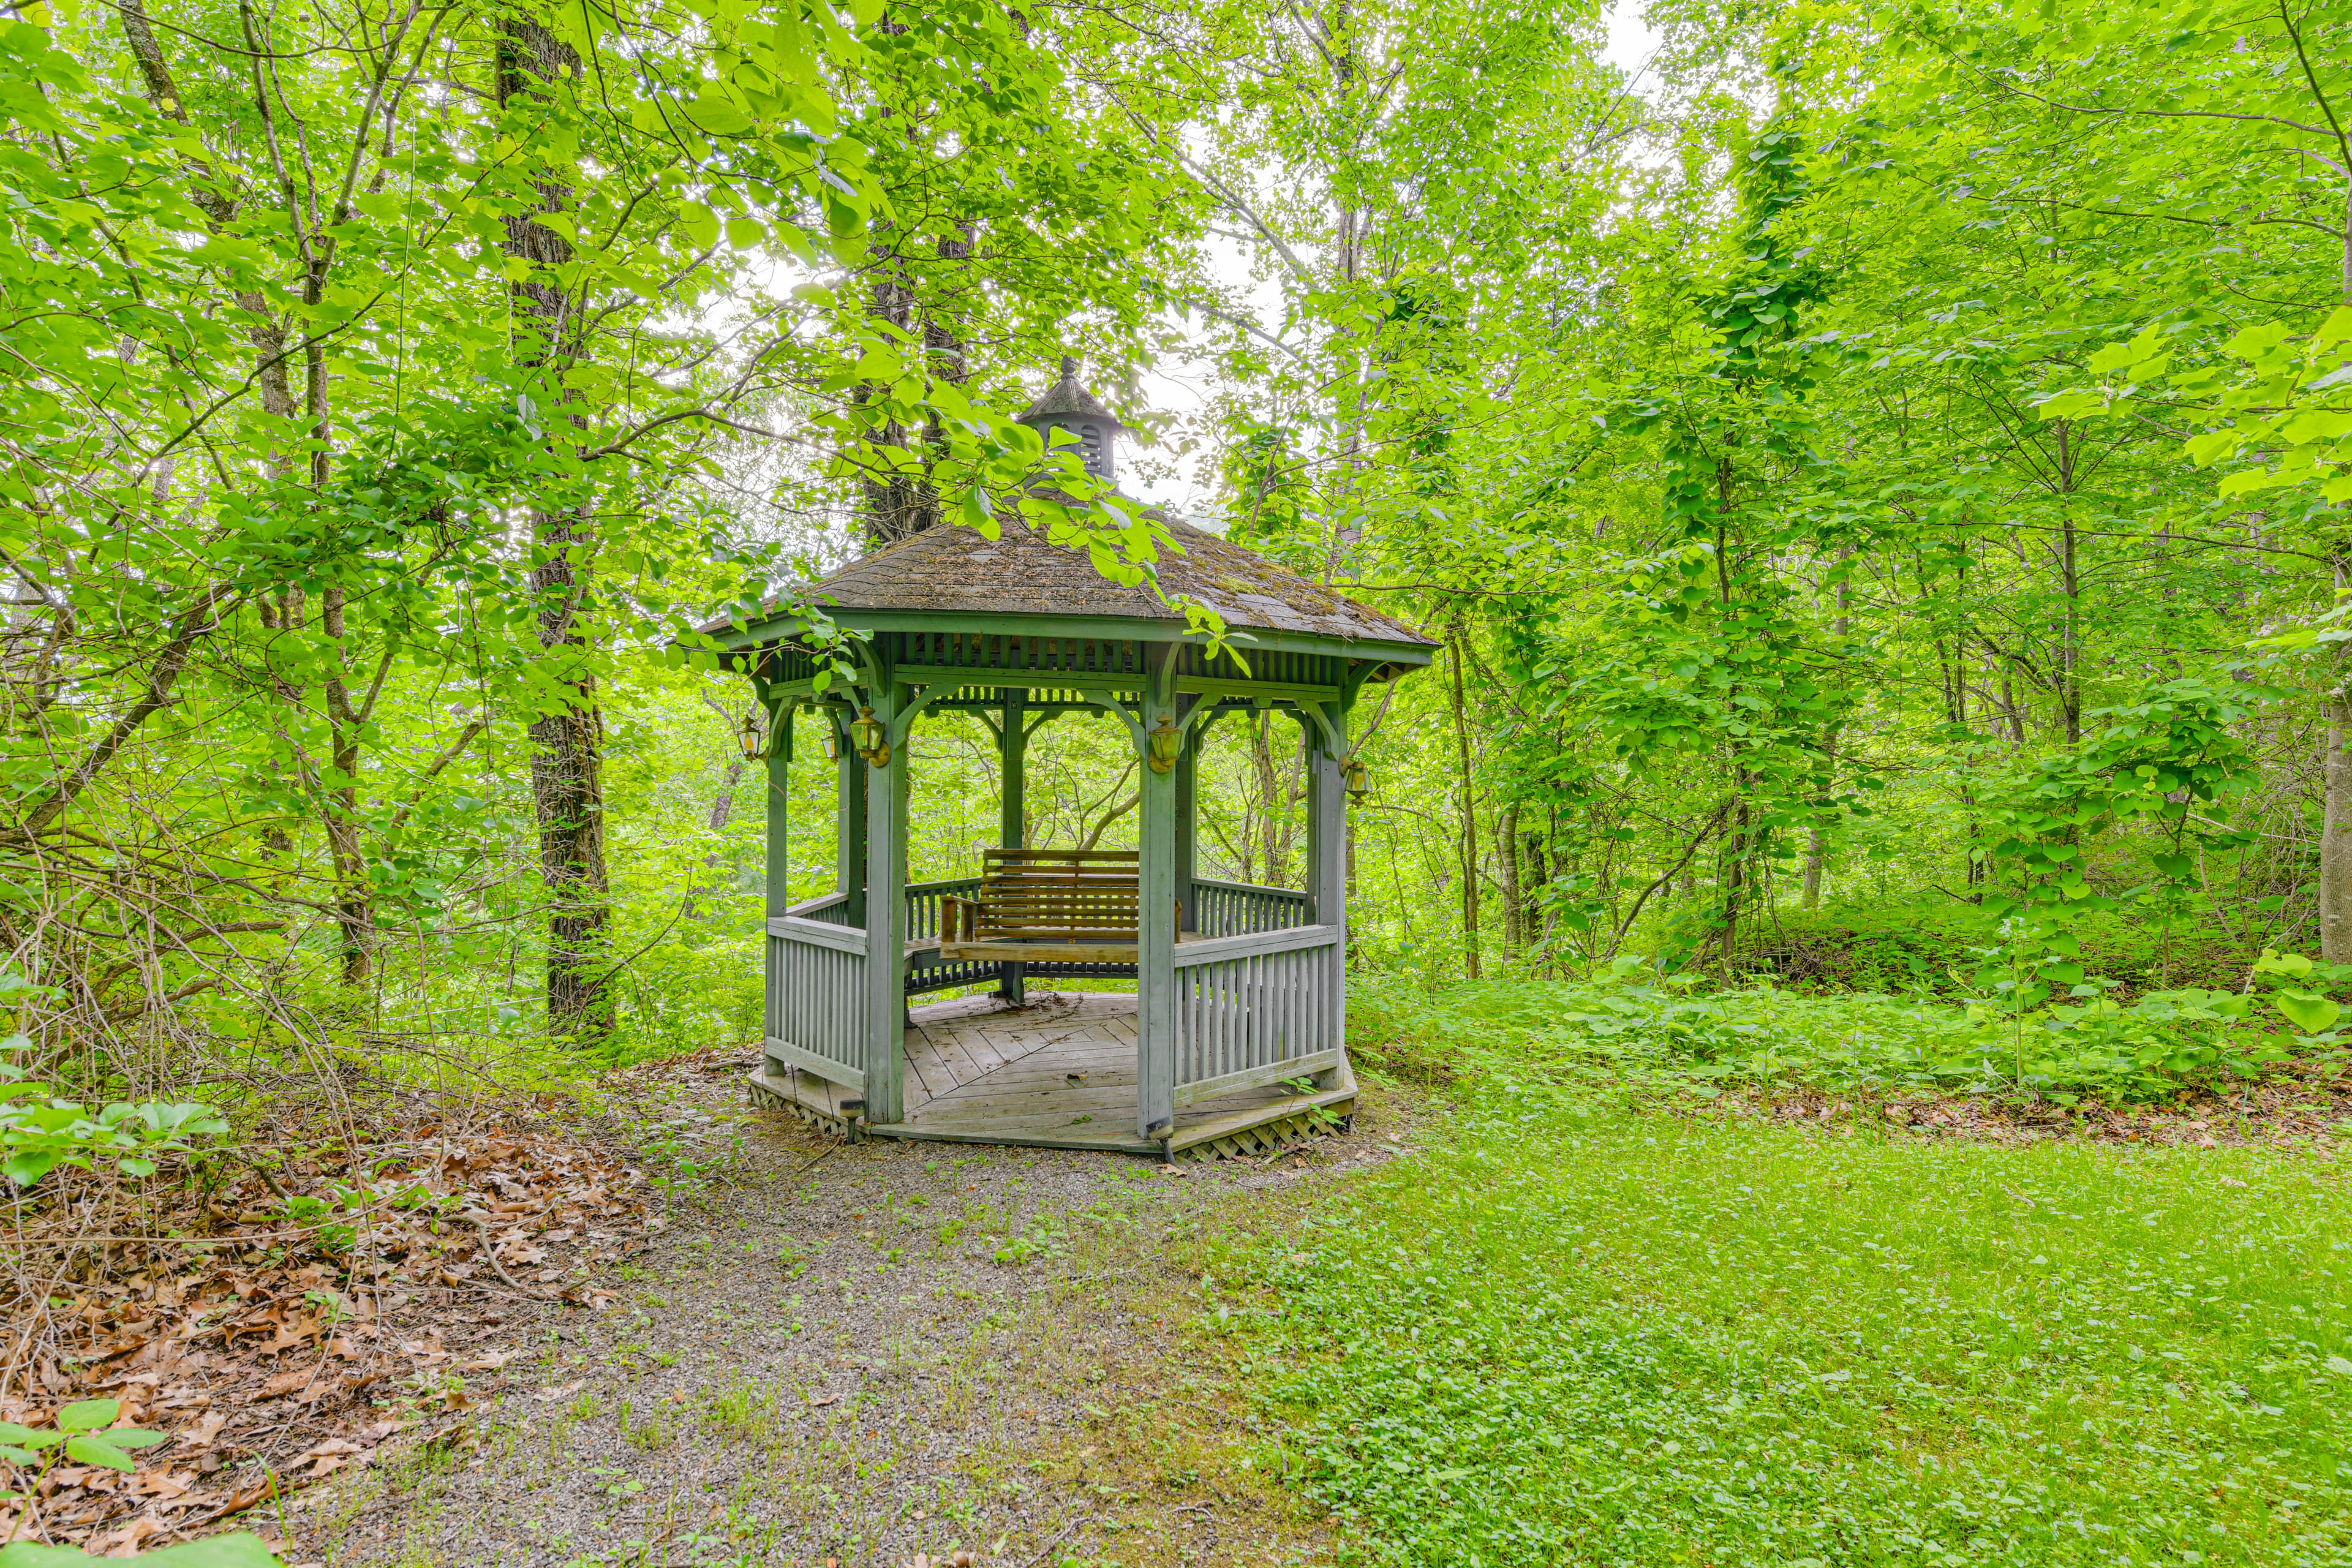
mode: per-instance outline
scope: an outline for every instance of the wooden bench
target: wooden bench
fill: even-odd
[[[940,958],[944,962],[1032,962],[1131,963],[1136,962],[1139,936],[1139,872],[1137,851],[988,848],[983,851],[982,881],[976,899],[950,896],[941,900]]]

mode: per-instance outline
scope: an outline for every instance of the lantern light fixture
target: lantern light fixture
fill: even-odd
[[[759,761],[765,753],[768,740],[767,730],[759,722],[759,713],[756,709],[748,712],[737,735],[742,755],[747,762]]]
[[[1149,736],[1149,763],[1154,773],[1166,773],[1173,767],[1181,752],[1182,739],[1169,715],[1163,713],[1157,726]]]
[[[1350,757],[1345,763],[1342,770],[1345,787],[1351,800],[1360,804],[1367,796],[1371,784],[1368,767],[1360,761]]]
[[[838,729],[828,719],[824,725],[820,741],[820,750],[824,759],[829,762],[838,762],[842,752],[841,736]]]
[[[851,722],[850,729],[857,754],[877,768],[888,765],[890,748],[885,738],[886,731],[882,721],[875,718],[870,706],[861,706],[858,718]]]

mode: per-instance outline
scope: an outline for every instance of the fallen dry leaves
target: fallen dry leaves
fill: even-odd
[[[589,1285],[589,1269],[635,1245],[647,1222],[644,1176],[604,1151],[547,1134],[517,1118],[457,1137],[429,1124],[403,1138],[304,1156],[208,1190],[201,1212],[143,1215],[159,1241],[93,1242],[137,1222],[104,1210],[102,1188],[55,1202],[17,1234],[26,1254],[62,1257],[45,1314],[21,1301],[16,1353],[17,1398],[0,1400],[0,1418],[42,1426],[72,1400],[119,1399],[122,1423],[169,1431],[132,1476],[96,1467],[59,1466],[44,1477],[22,1520],[0,1505],[0,1532],[119,1555],[202,1530],[340,1471],[367,1464],[388,1437],[436,1415],[463,1407],[518,1352],[492,1342],[542,1300],[596,1309],[613,1298]]]

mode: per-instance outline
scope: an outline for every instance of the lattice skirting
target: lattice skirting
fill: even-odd
[[[1252,1125],[1176,1151],[1176,1159],[1203,1162],[1242,1155],[1256,1157],[1304,1143],[1313,1138],[1345,1131],[1352,1121],[1352,1106],[1336,1114],[1327,1111],[1319,1116],[1309,1110]]]
[[[750,1083],[750,1098],[755,1107],[782,1109],[811,1127],[833,1136],[847,1139],[855,1136],[848,1120],[811,1106],[754,1077]]]

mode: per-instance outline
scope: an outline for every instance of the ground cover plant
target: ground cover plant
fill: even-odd
[[[2023,1003],[1989,984],[1974,999],[1955,1002],[1924,990],[1907,996],[1872,993],[1816,994],[1769,984],[1714,987],[1704,974],[1662,975],[1653,963],[1626,958],[1585,982],[1464,984],[1432,992],[1408,981],[1365,978],[1353,988],[1353,1023],[1370,1059],[1387,1071],[1420,1080],[1470,1075],[1534,1093],[1602,1087],[1675,1098],[1711,1098],[1729,1089],[1815,1090],[1870,1097],[1956,1094],[1995,1097],[2011,1105],[2079,1107],[2175,1100],[2271,1083],[2331,1100],[2345,1089],[2352,1052],[2329,1011],[2324,1033],[2304,1034],[2280,1005],[2301,1009],[2301,992],[2242,993],[2192,987],[2147,993],[2126,1004],[2100,994]]]
[[[1479,1095],[1419,1152],[1234,1241],[1215,1266],[1244,1374],[1305,1457],[1305,1487],[1350,1522],[1358,1561],[1423,1563],[2116,1564],[2205,1563],[2314,1565],[2352,1563],[2352,1487],[2341,1462],[2352,1428],[2352,1201],[2334,1163],[2290,1152],[2138,1148],[2063,1142],[2016,1148],[1578,1106],[1530,1109],[1510,1096]]]
[[[1731,966],[1733,973],[1769,978],[1789,987],[1823,992],[1862,991],[1901,994],[1923,989],[1952,998],[1966,994],[1969,984],[1951,972],[1956,960],[1995,941],[1996,922],[1982,906],[1939,894],[1917,900],[1875,904],[1842,902],[1819,908],[1775,907],[1746,932]],[[2189,986],[2225,990],[2244,988],[2254,952],[2228,933],[2205,925],[2168,931],[2126,914],[2100,913],[2087,916],[2074,926],[2085,970],[2112,981],[2116,994],[2127,1000],[2146,992]]]

